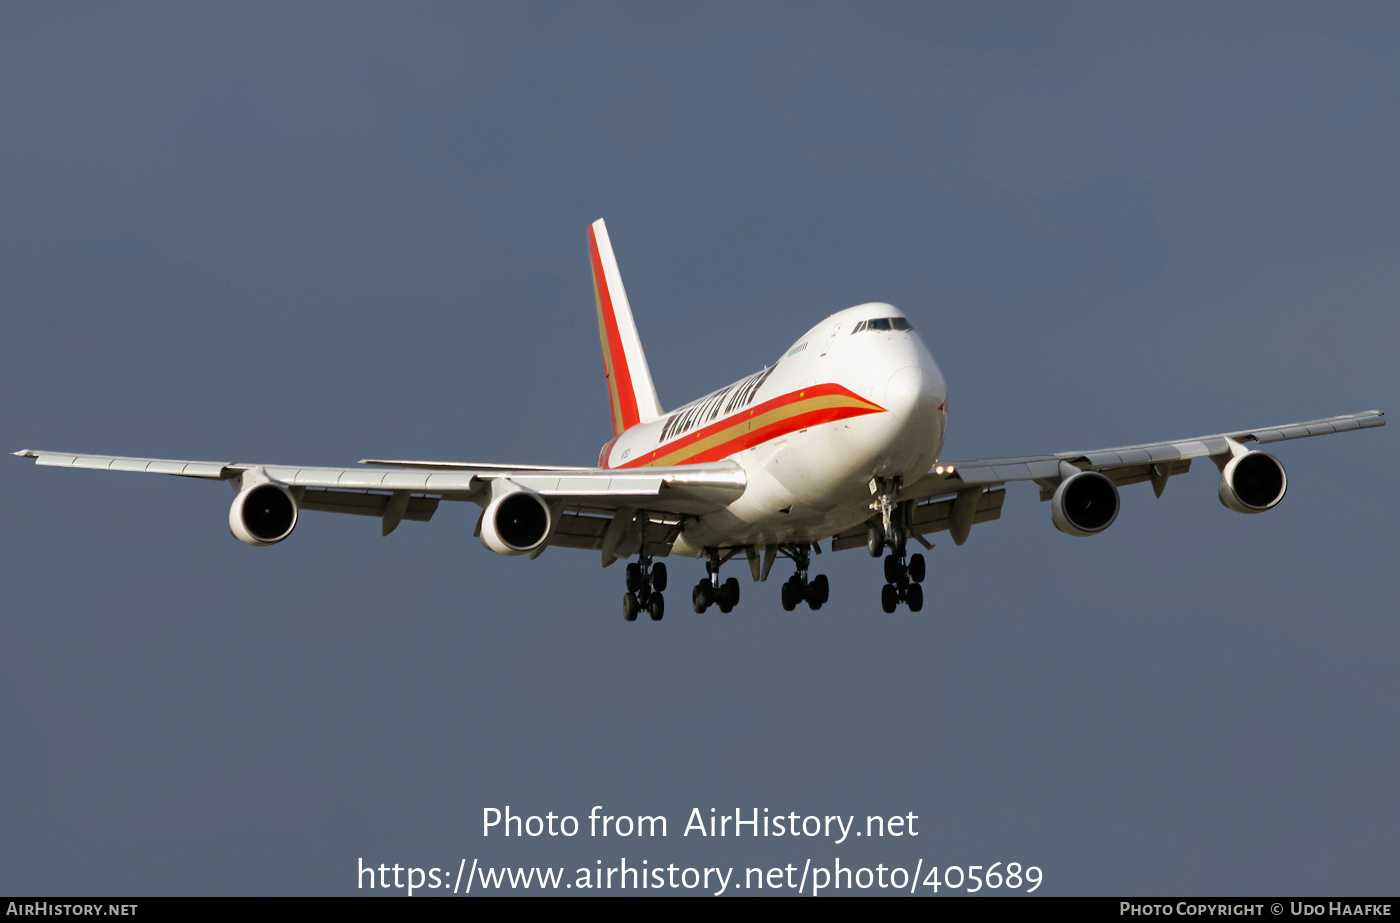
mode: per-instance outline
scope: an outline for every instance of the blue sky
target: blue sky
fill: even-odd
[[[610,433],[584,243],[587,223],[605,216],[664,406],[675,406],[768,364],[823,315],[866,300],[899,304],[924,336],[950,384],[949,458],[1074,450],[1281,423],[1395,404],[1400,17],[1392,5],[1070,6],[589,4],[7,6],[0,14],[0,158],[6,178],[0,249],[0,421],[13,449],[32,448],[216,460],[338,465],[373,456],[591,465]],[[1125,490],[1118,522],[1095,540],[1059,535],[1032,487],[1010,489],[1003,518],[929,554],[929,602],[921,616],[879,612],[880,566],[858,551],[820,557],[832,598],[820,613],[781,611],[776,584],[748,584],[734,614],[689,615],[681,597],[702,567],[675,560],[671,612],[661,625],[621,620],[622,573],[557,548],[535,561],[496,558],[470,536],[477,509],[453,507],[382,540],[373,521],[308,513],[288,542],[254,550],[227,536],[228,488],[201,482],[2,465],[5,618],[0,621],[0,734],[9,742],[0,817],[0,891],[60,894],[355,894],[355,862],[592,865],[597,858],[743,866],[813,861],[1040,865],[1048,894],[1393,894],[1400,814],[1397,798],[1394,434],[1388,428],[1281,445],[1289,496],[1267,516],[1236,516],[1217,503],[1213,466],[1198,465],[1156,501],[1146,485]],[[922,817],[920,838],[836,847],[819,841],[511,841],[480,837],[481,809],[508,805],[524,813],[663,813],[679,828],[692,807]]]

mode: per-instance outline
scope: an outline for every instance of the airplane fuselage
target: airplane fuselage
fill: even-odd
[[[598,464],[606,469],[685,465],[729,459],[744,467],[748,485],[743,495],[725,509],[687,521],[671,552],[692,556],[719,545],[814,542],[870,518],[870,479],[916,478],[929,471],[942,449],[946,423],[947,384],[925,345],[898,308],[872,302],[835,313],[808,331],[773,366],[669,413],[626,429],[603,447]]]

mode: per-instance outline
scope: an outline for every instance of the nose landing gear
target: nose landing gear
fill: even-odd
[[[871,557],[879,557],[887,546],[901,554],[908,535],[907,521],[910,503],[900,504],[896,498],[901,486],[901,478],[872,478],[868,484],[872,497],[869,506],[874,514],[867,526],[867,548]]]

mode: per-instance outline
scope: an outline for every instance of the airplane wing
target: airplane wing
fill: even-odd
[[[441,500],[474,502],[485,507],[497,493],[496,481],[535,492],[549,504],[557,518],[546,544],[603,550],[606,562],[644,538],[652,555],[666,554],[679,531],[680,517],[719,510],[742,494],[747,484],[743,470],[734,462],[627,470],[433,462],[384,462],[398,467],[329,468],[141,458],[25,450],[13,454],[33,459],[41,466],[162,474],[230,482],[237,490],[247,483],[270,481],[290,489],[299,509],[381,517],[385,536],[403,520],[429,521]],[[608,529],[616,518],[626,518],[626,535]]]
[[[1384,413],[1374,410],[1322,419],[1242,431],[1113,448],[1042,455],[943,462],[917,480],[904,486],[898,494],[899,501],[914,501],[909,534],[918,537],[942,530],[950,531],[956,544],[964,543],[973,524],[999,519],[1005,493],[1000,485],[1020,481],[1034,481],[1040,488],[1040,500],[1050,500],[1063,479],[1081,471],[1096,471],[1108,477],[1118,487],[1149,481],[1160,498],[1169,478],[1187,472],[1193,458],[1208,457],[1221,466],[1243,450],[1243,443],[1267,444],[1286,440],[1384,426]],[[866,542],[864,525],[844,531],[833,538],[833,551],[860,546]]]

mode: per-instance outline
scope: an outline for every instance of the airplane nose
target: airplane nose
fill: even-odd
[[[931,413],[936,409],[941,399],[938,394],[938,383],[935,377],[919,366],[907,366],[896,371],[886,383],[884,407],[901,421]]]

